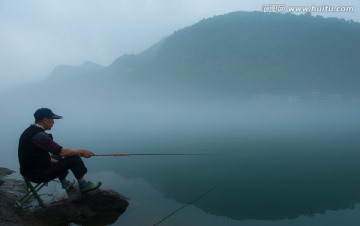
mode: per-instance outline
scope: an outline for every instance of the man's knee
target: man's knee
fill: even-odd
[[[87,173],[87,169],[85,166],[85,165],[80,156],[76,155],[77,156],[73,156],[65,157],[64,159],[69,167],[73,173],[76,178],[78,179],[82,177]]]
[[[78,164],[76,163],[81,163],[83,162],[80,156],[76,155],[75,156],[71,156],[63,158],[63,162],[64,161],[71,163]]]

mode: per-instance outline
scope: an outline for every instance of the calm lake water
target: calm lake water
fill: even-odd
[[[360,222],[358,203],[360,199],[359,161],[360,157],[358,140],[330,137],[324,139],[315,138],[311,139],[261,139],[257,140],[243,139],[221,142],[198,143],[189,145],[194,148],[184,147],[171,148],[175,153],[213,153],[208,156],[135,156],[123,158],[94,158],[87,163],[96,171],[96,177],[104,181],[105,187],[110,187],[131,198],[129,208],[115,225],[153,225],[177,209],[199,197],[204,196],[178,212],[165,221],[160,225],[326,225],[345,225],[355,225]],[[159,152],[159,149],[150,149],[143,152]]]
[[[283,119],[287,123],[271,122],[269,118],[263,122],[253,123],[254,127],[241,125],[233,121],[226,126],[214,126],[218,122],[204,123],[192,130],[180,129],[176,131],[177,126],[171,125],[169,130],[152,129],[136,139],[131,134],[108,138],[108,146],[103,143],[92,144],[95,150],[104,150],[115,153],[122,149],[132,153],[172,153],[207,154],[196,156],[142,156],[120,157],[101,157],[93,158],[87,162],[99,179],[104,180],[104,185],[112,188],[131,198],[128,210],[114,225],[153,225],[185,205],[190,204],[163,221],[160,225],[323,225],[355,225],[360,222],[358,203],[360,202],[360,181],[358,175],[360,171],[360,137],[358,120],[350,120],[320,117],[304,120]],[[226,119],[217,124],[226,125]]]
[[[325,117],[321,115],[314,117],[297,116],[283,117],[276,114],[272,116],[250,118],[242,117],[238,121],[224,117],[213,120],[199,118],[177,122],[168,121],[160,126],[158,122],[166,119],[135,121],[114,120],[110,125],[106,122],[91,124],[99,130],[94,137],[80,125],[72,130],[70,134],[64,134],[64,130],[72,124],[65,121],[57,123],[52,133],[58,141],[66,146],[88,148],[99,154],[104,153],[126,153],[203,154],[205,155],[172,156],[93,157],[85,160],[90,171],[88,178],[102,181],[104,188],[116,190],[131,200],[127,211],[112,225],[153,225],[162,220],[180,208],[184,207],[158,225],[247,225],[251,226],[314,225],[358,225],[360,221],[360,136],[359,119],[354,116],[356,112],[350,117]]]

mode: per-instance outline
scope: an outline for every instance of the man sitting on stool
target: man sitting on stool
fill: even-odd
[[[74,186],[75,181],[71,181],[65,180],[69,170],[71,170],[79,184],[79,189],[82,194],[98,189],[101,186],[101,182],[94,183],[90,181],[86,181],[84,177],[87,172],[87,170],[81,158],[82,157],[88,158],[94,155],[91,151],[79,149],[64,148],[55,142],[54,143],[52,135],[45,132],[53,127],[54,119],[60,119],[64,117],[54,114],[49,108],[40,108],[34,113],[35,123],[26,129],[22,134],[19,141],[18,151],[18,155],[20,166],[20,172],[22,176],[35,183],[40,183],[47,182],[58,177],[62,184],[62,187],[68,191]],[[58,156],[56,159],[51,157],[50,154]]]

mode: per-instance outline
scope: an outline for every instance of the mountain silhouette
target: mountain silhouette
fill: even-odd
[[[118,57],[109,67],[104,67],[90,63],[78,67],[58,66],[49,77],[46,85],[52,89],[60,84],[67,86],[71,95],[72,84],[76,85],[77,89],[82,88],[91,96],[95,94],[105,97],[124,98],[177,99],[181,97],[186,99],[217,100],[229,99],[250,98],[255,95],[263,95],[284,97],[289,96],[304,100],[320,96],[336,99],[354,98],[359,96],[360,77],[358,75],[360,68],[357,57],[360,50],[360,24],[352,21],[346,21],[342,19],[315,17],[310,15],[274,14],[255,12],[235,12],[206,19],[186,28],[178,30],[171,35],[163,39],[147,50],[137,55],[125,55]],[[131,90],[137,90],[136,94],[132,95]]]
[[[152,53],[149,57],[145,57],[141,54],[121,57],[109,67],[119,69],[111,73],[120,76],[130,75],[138,82],[142,81],[159,88],[165,85],[176,89],[180,92],[189,85],[193,87],[193,92],[204,90],[209,95],[252,95],[260,93],[265,93],[285,95],[298,95],[315,91],[325,94],[358,95],[358,88],[360,84],[358,73],[360,66],[357,62],[357,55],[360,49],[360,24],[355,22],[332,18],[314,17],[308,14],[298,16],[290,14],[266,14],[258,12],[237,12],[205,19],[194,25],[177,31],[151,49]]]

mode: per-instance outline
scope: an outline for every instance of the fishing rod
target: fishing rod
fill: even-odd
[[[159,221],[152,225],[153,226],[159,225],[160,224],[170,217],[183,209],[188,206],[203,198],[204,197],[212,191],[218,186],[224,182],[225,181],[221,181],[211,187],[206,191],[199,196],[190,201],[191,202],[186,203],[177,209],[170,213],[170,214],[163,218]]]
[[[104,157],[108,156],[119,157],[137,156],[202,156],[211,155],[209,154],[182,154],[178,153],[174,154],[158,153],[140,153],[142,154],[137,153],[133,154],[127,153],[121,153],[117,154],[98,154],[92,155],[96,157],[100,156],[99,157],[103,156]]]

